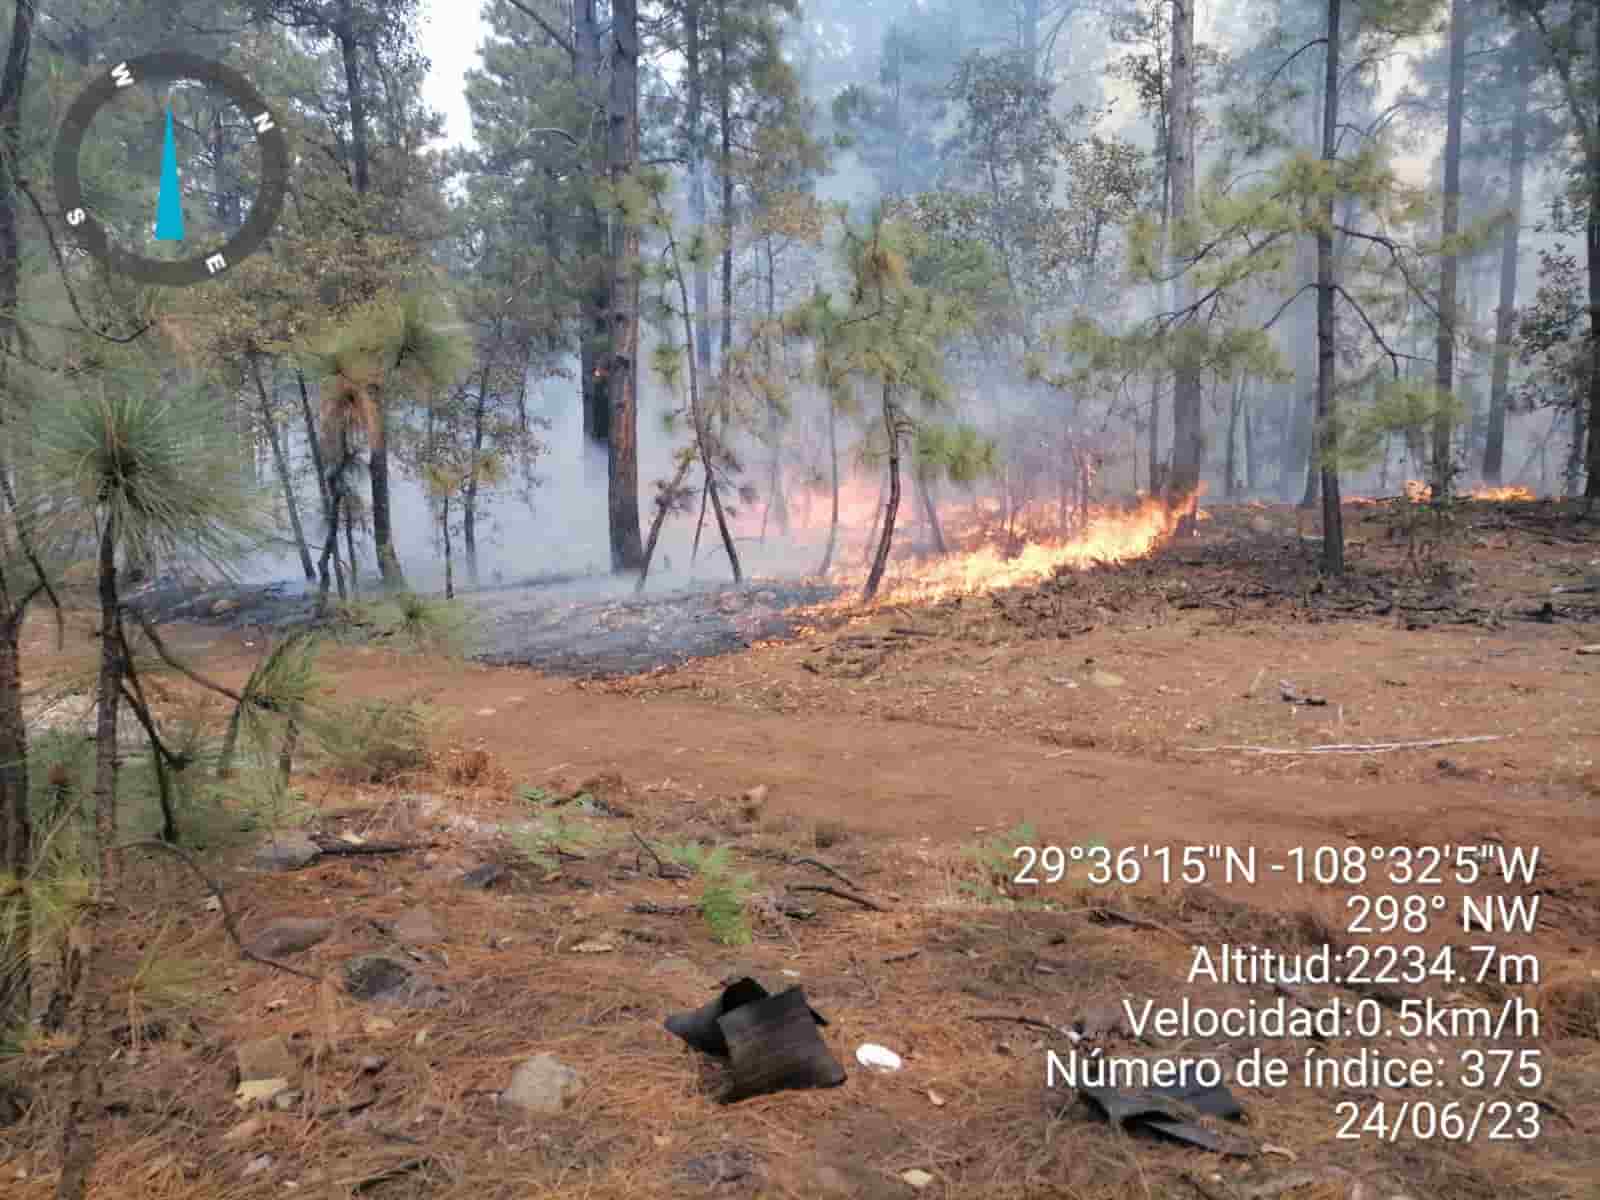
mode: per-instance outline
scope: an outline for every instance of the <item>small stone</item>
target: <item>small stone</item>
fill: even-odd
[[[304,1096],[297,1088],[280,1092],[273,1097],[273,1106],[281,1111],[288,1111],[298,1105]]]
[[[929,1101],[936,1107],[943,1107],[947,1102],[943,1096],[933,1090],[929,1090],[926,1094]]]
[[[919,1169],[911,1169],[902,1173],[900,1178],[915,1190],[923,1190],[934,1182],[934,1176],[927,1172]]]
[[[464,887],[485,890],[491,887],[505,875],[505,869],[500,864],[488,863],[468,871],[462,875],[460,881]]]
[[[502,1095],[503,1101],[518,1107],[531,1115],[556,1115],[570,1107],[581,1089],[582,1081],[579,1073],[550,1054],[540,1054],[521,1063],[514,1072],[509,1086]]]
[[[397,1027],[396,1021],[386,1017],[374,1017],[368,1019],[364,1024],[364,1031],[370,1036],[375,1036],[394,1031]]]
[[[410,981],[412,973],[409,967],[399,961],[380,955],[363,955],[347,961],[344,968],[346,990],[356,998],[370,1000],[396,992]]]
[[[614,951],[615,947],[612,943],[601,940],[586,940],[577,944],[572,948],[575,953],[595,954],[600,953],[608,953]]]
[[[497,710],[491,707],[478,709],[476,715],[479,717],[490,717],[495,715]]]
[[[268,923],[247,944],[252,953],[269,958],[279,958],[306,950],[324,940],[333,932],[334,924],[333,920],[313,918],[281,918]]]
[[[393,933],[397,940],[407,945],[421,945],[443,940],[443,936],[432,914],[424,907],[418,906],[409,909],[396,920],[393,927]]]
[[[1122,687],[1126,681],[1121,676],[1097,668],[1090,675],[1089,680],[1094,686],[1107,689],[1112,689]]]
[[[321,854],[320,848],[304,833],[279,833],[256,851],[255,863],[258,868],[265,870],[287,871],[301,868],[316,860]]]
[[[252,1176],[267,1170],[271,1167],[273,1161],[270,1155],[263,1154],[252,1160],[245,1168],[243,1174],[247,1176]]]
[[[289,1089],[289,1080],[282,1078],[262,1080],[252,1080],[241,1082],[236,1089],[235,1104],[241,1108],[247,1108],[254,1104],[270,1102],[281,1093]]]
[[[237,1142],[249,1140],[254,1137],[266,1127],[266,1121],[258,1117],[254,1117],[246,1120],[233,1127],[223,1137],[224,1142]]]
[[[298,1064],[283,1037],[275,1036],[243,1043],[236,1048],[238,1078],[240,1082],[278,1078],[291,1079],[298,1072]]]
[[[387,1064],[387,1058],[375,1055],[362,1056],[360,1063],[360,1069],[363,1074],[375,1074],[381,1071]]]

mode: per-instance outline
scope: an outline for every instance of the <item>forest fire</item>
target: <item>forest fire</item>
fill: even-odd
[[[946,555],[928,559],[900,558],[892,564],[875,603],[936,600],[955,595],[984,593],[1045,580],[1063,569],[1085,569],[1103,563],[1124,562],[1149,555],[1172,537],[1184,517],[1196,512],[1197,496],[1175,505],[1156,497],[1145,497],[1134,509],[1122,510],[1096,507],[1079,516],[1071,535],[1043,534],[1039,512],[1026,513],[1033,520],[1010,521],[1007,529],[996,530],[982,509],[943,517],[946,541],[958,548]],[[859,549],[847,568],[830,571],[830,581],[856,592],[867,573]],[[905,527],[896,534],[910,542],[916,531]]]

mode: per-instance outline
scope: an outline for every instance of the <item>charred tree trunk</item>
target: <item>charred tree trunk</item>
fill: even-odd
[[[1526,159],[1529,102],[1534,66],[1526,38],[1517,38],[1516,97],[1510,133],[1508,200],[1508,217],[1503,235],[1488,417],[1482,469],[1483,480],[1492,487],[1502,483],[1507,396],[1509,387],[1509,369],[1515,335],[1518,272]]]
[[[899,440],[900,434],[898,412],[894,402],[892,385],[886,382],[883,386],[882,403],[885,428],[888,435],[888,501],[883,513],[883,527],[863,593],[863,602],[870,602],[876,595],[889,559],[901,493]]]
[[[104,512],[99,551],[98,596],[101,609],[100,636],[100,663],[97,693],[95,824],[103,874],[103,882],[108,891],[115,888],[115,859],[109,849],[115,845],[117,833],[117,777],[120,764],[117,739],[118,717],[121,696],[122,650],[118,627],[119,603],[116,557],[118,531],[114,508],[107,506]]]
[[[1231,499],[1237,495],[1239,488],[1237,443],[1243,396],[1243,375],[1238,375],[1235,379],[1231,398],[1225,460],[1225,495]]]
[[[609,441],[610,415],[606,365],[610,347],[610,268],[605,217],[591,196],[581,202],[577,239],[584,283],[580,293],[580,394],[583,411],[584,436],[591,445],[604,445]],[[574,66],[576,89],[584,104],[585,115],[605,109],[605,98],[599,94],[598,81],[602,73],[602,36],[596,0],[576,0],[574,7]],[[595,176],[605,176],[607,164],[603,148],[593,165]],[[595,461],[586,455],[586,463]]]

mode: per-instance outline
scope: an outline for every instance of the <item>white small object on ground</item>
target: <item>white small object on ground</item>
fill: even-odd
[[[887,1072],[898,1071],[902,1066],[902,1060],[898,1054],[884,1046],[872,1043],[865,1043],[858,1047],[856,1054],[858,1062],[867,1067]]]

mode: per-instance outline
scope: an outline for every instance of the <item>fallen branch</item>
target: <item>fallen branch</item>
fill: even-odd
[[[384,1183],[427,1168],[435,1162],[433,1156],[425,1156],[405,1161],[373,1174],[342,1181],[341,1186],[349,1186],[357,1193],[366,1192]]]
[[[881,961],[885,964],[893,964],[913,960],[922,954],[920,948],[886,956]]]
[[[322,854],[331,856],[338,855],[349,856],[395,854],[436,848],[442,844],[438,842],[368,842],[356,843],[330,837],[314,836],[311,840],[316,844]]]
[[[1183,747],[1184,751],[1197,753],[1218,752],[1241,752],[1268,755],[1281,755],[1288,756],[1310,754],[1360,753],[1379,753],[1402,750],[1431,748],[1443,746],[1501,741],[1508,735],[1479,735],[1474,736],[1385,743],[1345,744],[1322,744],[1299,748],[1280,748],[1245,745],[1226,745],[1210,747]]]
[[[651,857],[655,861],[658,878],[687,878],[691,873],[687,867],[680,864],[667,864],[648,842],[635,830],[631,830],[632,835],[639,844]]]
[[[872,900],[843,890],[824,885],[790,884],[787,890],[799,892],[810,892],[828,895],[851,902],[875,912],[886,912],[887,910]]]
[[[206,874],[195,859],[185,850],[177,845],[153,839],[142,839],[114,846],[111,852],[118,853],[133,849],[151,849],[163,851],[177,858],[203,881],[211,894],[217,898],[225,930],[244,958],[313,982],[322,982],[322,976],[308,972],[256,953],[246,947],[238,931],[236,920],[228,904],[224,889]]]
[[[699,906],[694,904],[661,904],[649,901],[640,901],[629,904],[629,911],[636,914],[647,915],[682,916],[699,911]]]
[[[838,870],[814,858],[805,857],[790,860],[790,865],[799,866],[811,866],[838,880],[854,891],[862,890],[859,885],[855,883]]]

